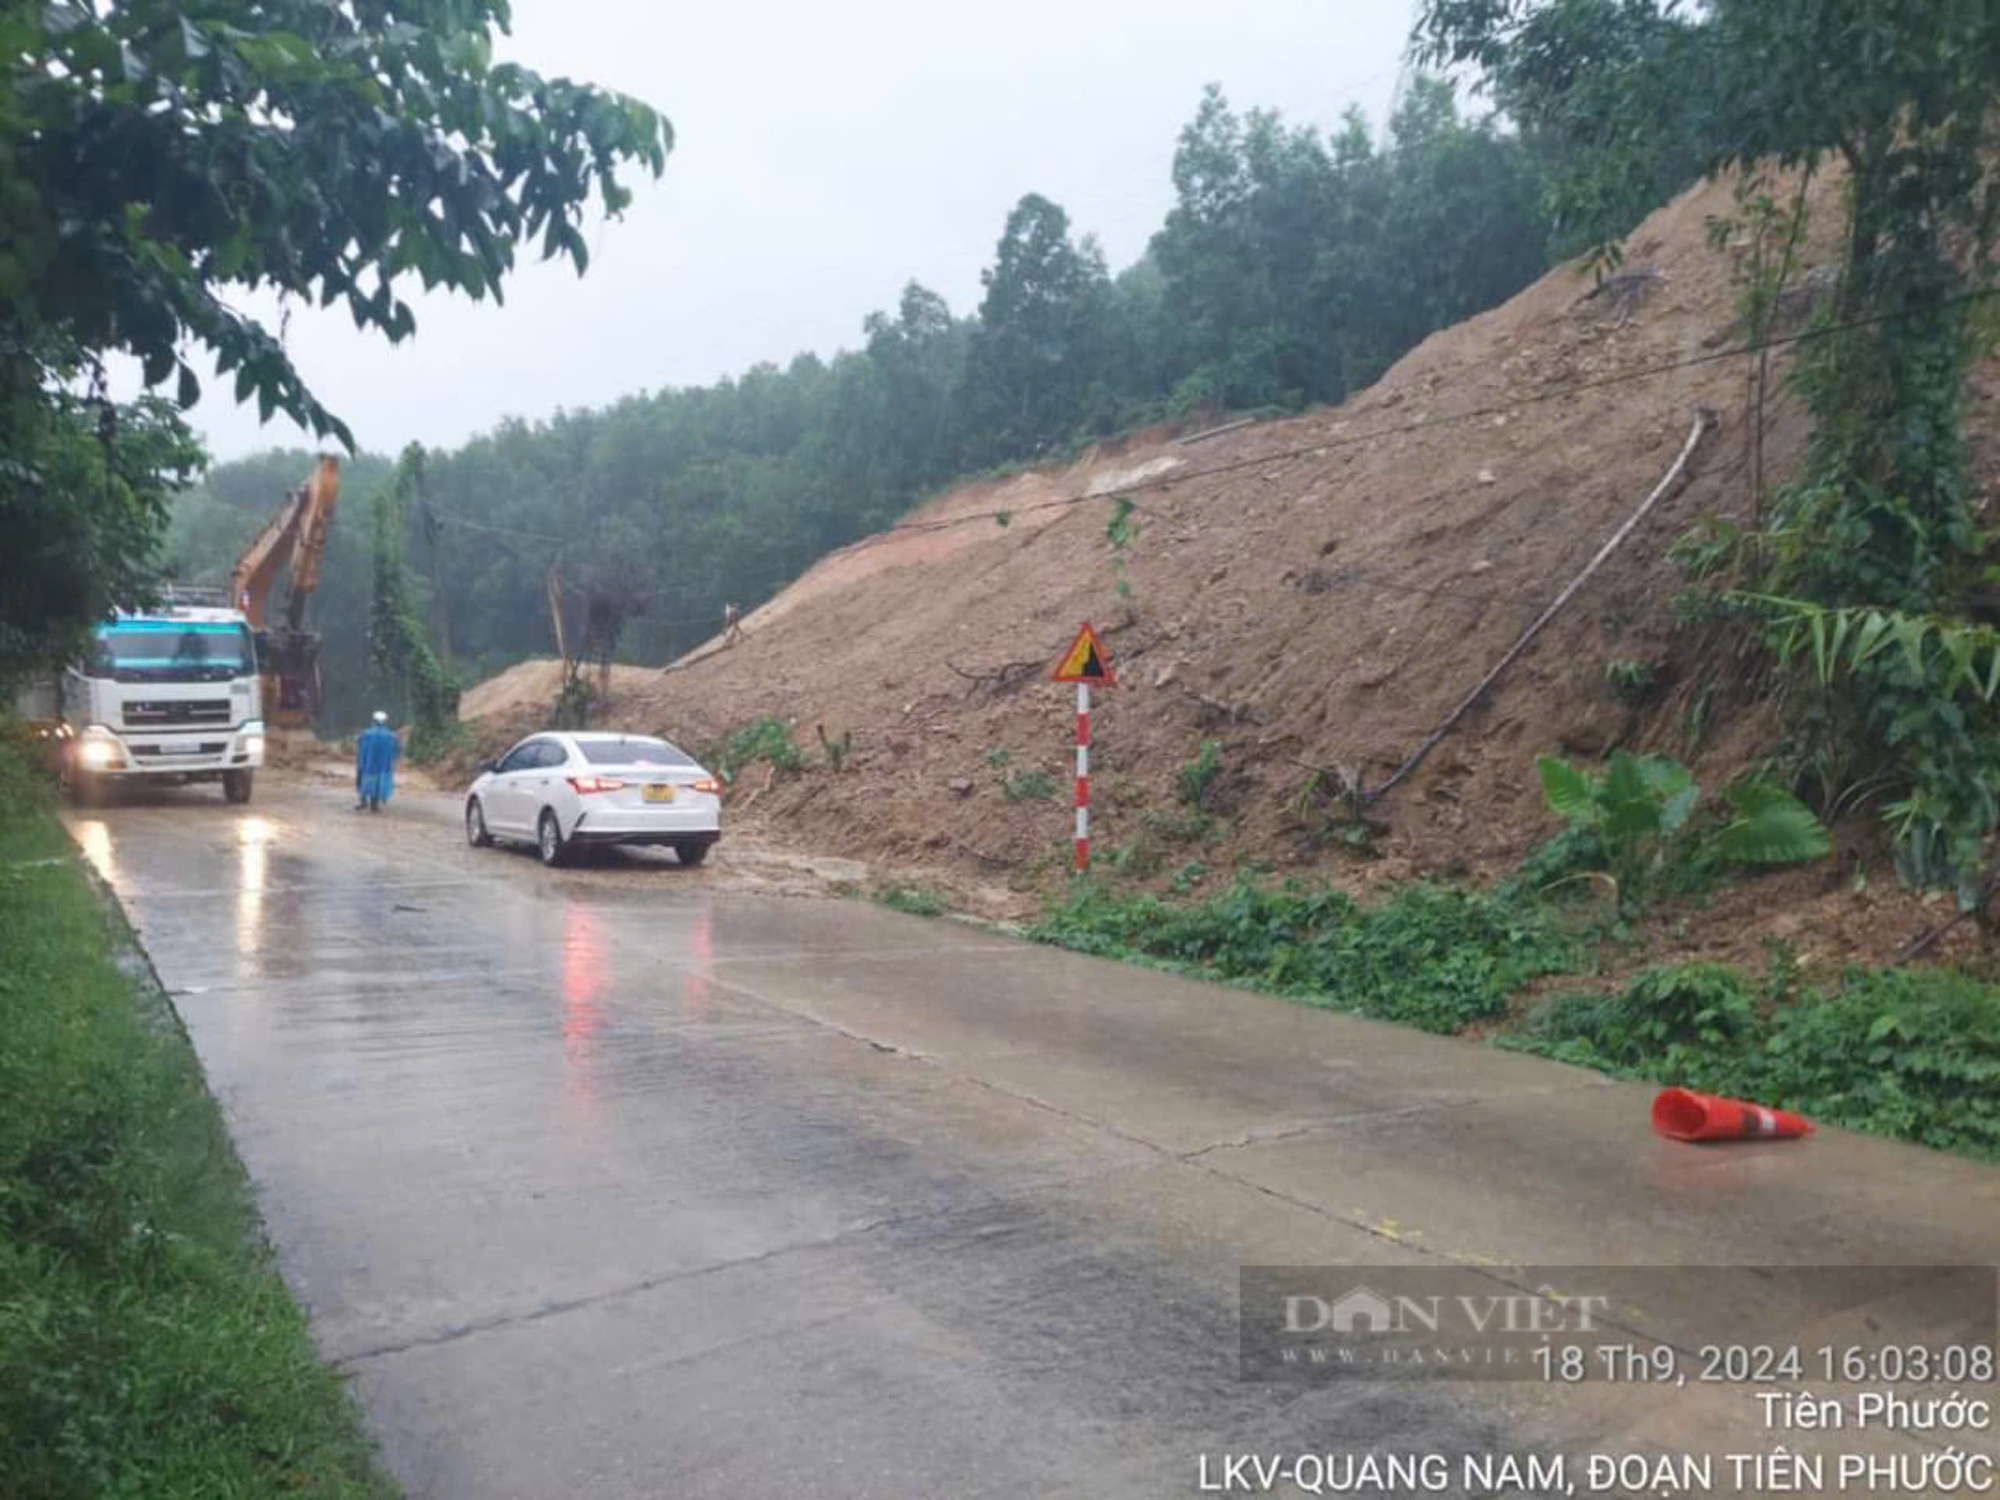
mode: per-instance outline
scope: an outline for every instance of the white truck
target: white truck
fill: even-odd
[[[108,783],[219,781],[229,802],[246,803],[265,756],[264,707],[255,637],[245,613],[232,606],[228,590],[171,592],[161,606],[138,613],[121,612],[93,629],[88,657],[65,670],[58,681],[30,690],[21,707],[57,741],[59,773],[78,802],[93,802]]]

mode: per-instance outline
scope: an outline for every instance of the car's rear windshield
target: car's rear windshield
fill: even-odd
[[[672,744],[658,739],[633,738],[610,741],[587,740],[579,742],[578,747],[588,762],[598,765],[624,766],[629,765],[650,765],[666,767],[691,767],[697,765],[694,760]]]

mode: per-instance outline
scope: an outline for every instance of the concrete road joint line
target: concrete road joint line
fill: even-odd
[[[1165,1161],[1187,1166],[1303,1210],[1330,1223],[1342,1224],[1425,1257],[1478,1268],[1482,1262],[1451,1250],[1418,1244],[1360,1216],[1343,1214],[1316,1203],[1284,1193],[1198,1158],[1216,1150],[1262,1143],[1224,1141],[1180,1153],[1089,1116],[1078,1114],[1044,1099],[955,1070],[933,1056],[896,1046],[841,1026],[809,1010],[790,1006],[732,980],[717,982],[751,1000],[795,1016],[871,1049],[906,1056],[937,1069],[947,1080],[974,1087],[1045,1112],[1152,1153]],[[1498,1096],[1482,1095],[1470,1099],[1344,1116],[1298,1128],[1292,1135],[1373,1120],[1400,1118],[1488,1103]],[[1543,1095],[1606,1087],[1611,1080],[1586,1080],[1570,1086],[1536,1091]]]
[[[1609,1086],[1615,1081],[1604,1078],[1505,1094],[1483,1094],[1453,1100],[1437,1101],[1386,1109],[1368,1110],[1328,1117],[1268,1131],[1251,1129],[1237,1137],[1220,1140],[1179,1155],[1177,1159],[1194,1164],[1210,1153],[1249,1149],[1286,1142],[1318,1134],[1336,1132],[1351,1126],[1465,1110],[1510,1098],[1543,1098]]]
[[[796,1241],[753,1254],[682,1269],[518,1313],[502,1314],[391,1344],[331,1356],[331,1363],[343,1367],[414,1351],[447,1345],[479,1334],[526,1325],[666,1287],[801,1254],[827,1250],[885,1229],[944,1226],[961,1219],[975,1219],[1008,1201],[997,1193],[974,1203],[915,1213],[881,1215],[822,1238]],[[1049,1176],[1017,1185],[1016,1196],[1067,1192],[1134,1171],[1130,1164],[1119,1164],[1088,1172]],[[676,1358],[671,1364],[687,1363],[769,1337],[816,1328],[849,1315],[842,1314],[826,1320],[779,1329]]]
[[[364,890],[368,892],[420,889],[444,889],[480,885],[485,883],[474,879],[436,880],[397,882],[372,882],[363,887],[343,882],[263,885],[257,888],[259,894],[345,891]],[[135,894],[133,899],[141,903],[169,899],[206,899],[221,896],[240,896],[244,891],[240,885],[203,889],[157,889]]]
[[[1217,1169],[1197,1159],[1213,1151],[1249,1147],[1364,1122],[1408,1117],[1489,1103],[1499,1095],[1480,1095],[1465,1099],[1350,1114],[1288,1127],[1266,1139],[1253,1130],[1242,1137],[1212,1143],[1180,1153],[1149,1139],[1129,1133],[1104,1120],[1072,1111],[1043,1098],[951,1068],[934,1055],[884,1041],[843,1026],[808,1009],[788,1005],[736,980],[719,980],[722,985],[751,1000],[806,1021],[850,1041],[866,1045],[874,1051],[907,1057],[937,1069],[947,1080],[973,1087],[1048,1113],[1154,1153],[1165,1160],[1189,1163],[1211,1172]],[[1611,1080],[1585,1080],[1576,1084],[1532,1091],[1540,1096],[1609,1086]]]
[[[738,952],[709,959],[711,966],[719,968],[725,965],[823,959],[858,962],[863,961],[1005,953],[1018,955],[1021,951],[1019,944],[994,944],[975,946],[944,945],[927,947],[872,950],[818,949],[811,948]]]
[[[672,1285],[754,1265],[799,1252],[820,1249],[906,1221],[896,1216],[883,1216],[820,1239],[798,1241],[754,1254],[656,1275],[588,1295],[547,1304],[523,1312],[496,1315],[400,1342],[334,1357],[333,1364],[344,1366],[452,1343],[480,1334],[534,1323]]]
[[[810,1011],[794,1008],[733,981],[720,981],[746,997],[797,1016],[874,1050],[900,1054],[935,1067],[948,1079],[1024,1104],[1154,1153],[1163,1160],[1190,1167],[1307,1212],[1327,1222],[1342,1225],[1428,1258],[1483,1270],[1481,1259],[1440,1247],[1419,1244],[1361,1216],[1346,1214],[1277,1190],[1199,1158],[1220,1149],[1245,1149],[1265,1143],[1253,1140],[1216,1142],[1182,1154],[1121,1130],[1107,1122],[1073,1112],[1044,1099],[954,1070],[932,1056],[890,1044],[840,1026]],[[1283,1134],[1288,1137],[1365,1122],[1408,1117],[1490,1103],[1499,1095],[1483,1095],[1464,1100],[1348,1115],[1309,1124]],[[1613,1081],[1602,1078],[1534,1092],[1541,1096],[1610,1087]]]

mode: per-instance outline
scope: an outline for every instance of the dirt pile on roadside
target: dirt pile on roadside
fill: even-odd
[[[557,659],[527,661],[465,691],[460,704],[461,719],[479,721],[545,715],[555,706],[562,690],[563,666]],[[612,696],[652,686],[655,673],[648,669],[617,666],[612,667],[608,692]],[[604,695],[607,691],[602,672],[592,667],[585,677],[594,693]]]
[[[815,768],[788,778],[757,768],[739,783],[734,815],[826,852],[931,868],[942,883],[1045,887],[1066,867],[1073,694],[1046,681],[1049,665],[1085,618],[1102,632],[1121,680],[1096,713],[1092,776],[1098,857],[1123,873],[1200,889],[1245,859],[1358,887],[1425,874],[1497,875],[1551,830],[1532,761],[1541,752],[1590,757],[1622,742],[1677,754],[1715,787],[1771,743],[1769,717],[1712,685],[1680,680],[1669,644],[1681,576],[1666,551],[1698,516],[1748,513],[1754,448],[1730,257],[1709,244],[1708,221],[1734,206],[1722,182],[1698,188],[1653,216],[1628,242],[1625,269],[1606,287],[1560,268],[1502,307],[1432,337],[1344,406],[1199,438],[1157,430],[1094,450],[1073,464],[958,487],[883,534],[833,554],[745,621],[734,643],[713,642],[664,671],[619,673],[606,721],[706,745],[762,714],[786,719]],[[1378,788],[1585,566],[1669,470],[1702,411],[1712,425],[1679,483],[1424,763],[1353,825],[1342,788]],[[551,699],[550,663],[529,663],[467,695],[490,740],[528,727],[522,706]],[[1763,466],[1778,474],[1796,453],[1803,424],[1775,389],[1764,418]],[[837,774],[819,750],[820,730],[851,745]]]

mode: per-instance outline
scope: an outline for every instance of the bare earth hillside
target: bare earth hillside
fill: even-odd
[[[1073,695],[1045,675],[1082,619],[1103,632],[1123,686],[1101,697],[1093,753],[1098,851],[1124,871],[1201,888],[1246,858],[1355,886],[1427,873],[1493,877],[1551,831],[1532,764],[1538,752],[1594,755],[1619,742],[1670,751],[1716,786],[1771,744],[1772,722],[1750,696],[1679,679],[1669,648],[1673,595],[1685,585],[1665,551],[1702,514],[1743,514],[1751,506],[1749,360],[1739,354],[1730,256],[1710,245],[1706,221],[1732,209],[1729,186],[1711,183],[1657,213],[1628,241],[1625,271],[1611,288],[1560,268],[1504,306],[1431,338],[1345,406],[1187,441],[1156,432],[1092,451],[1073,465],[965,485],[917,510],[894,530],[833,554],[746,621],[734,644],[713,642],[663,672],[619,671],[608,721],[705,745],[763,713],[786,718],[817,763],[816,725],[854,740],[844,768],[769,781],[761,766],[741,781],[731,816],[819,849],[970,888],[1048,885],[1064,869]],[[1666,474],[1704,408],[1715,424],[1678,485],[1413,776],[1366,810],[1382,826],[1363,851],[1338,829],[1332,784],[1378,787],[1572,579]],[[1776,899],[1817,956],[1887,955],[1937,915],[1880,877],[1864,892],[1820,869],[1756,883],[1760,923]],[[553,667],[530,662],[467,698],[492,741],[527,728],[553,695]],[[1204,828],[1177,794],[1180,771],[1208,740],[1221,749],[1205,803],[1222,832]],[[1765,466],[1781,474],[1801,428],[1775,392],[1766,417]],[[1604,668],[1615,657],[1647,664],[1658,686],[1636,709],[1609,691]],[[1106,535],[1122,494],[1135,506],[1122,549]],[[1707,924],[1719,946],[1750,940],[1720,911]],[[1056,796],[1040,801],[1022,771],[1051,777]]]

